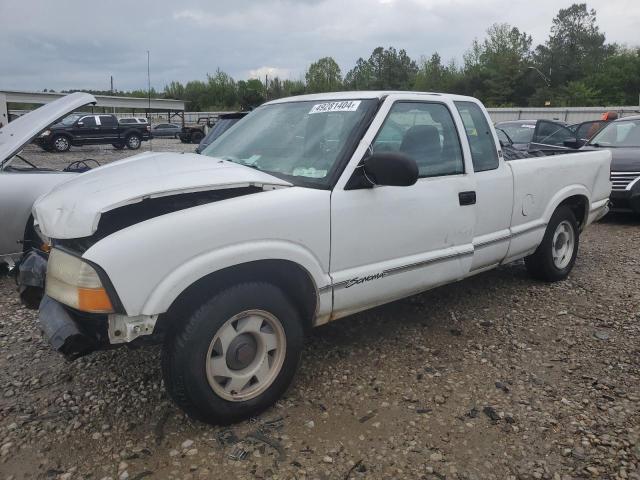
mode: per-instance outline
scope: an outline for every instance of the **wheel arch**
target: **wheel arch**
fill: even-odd
[[[247,282],[268,282],[280,288],[284,293],[291,300],[303,319],[303,326],[305,330],[310,329],[317,314],[319,306],[319,295],[316,283],[308,270],[294,261],[281,259],[267,259],[246,262],[221,269],[208,274],[198,279],[183,290],[173,301],[166,312],[160,315],[156,327],[156,332],[161,333],[170,330],[172,325],[190,315],[200,305],[215,292],[219,291],[229,286]]]
[[[545,212],[544,219],[547,224],[555,211],[562,206],[568,206],[573,212],[576,218],[580,230],[583,229],[588,219],[589,209],[589,191],[583,185],[573,185],[560,190],[551,200]]]
[[[579,195],[573,195],[565,199],[558,205],[557,209],[563,206],[568,206],[573,212],[576,218],[578,225],[579,229],[582,230],[588,218],[589,206],[589,202],[588,198],[584,195],[577,194]]]

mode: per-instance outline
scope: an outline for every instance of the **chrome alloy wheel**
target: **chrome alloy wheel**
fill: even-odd
[[[216,333],[209,346],[206,358],[206,369],[207,379],[214,392],[223,399],[236,402],[249,400],[260,395],[271,385],[280,372],[285,358],[286,348],[286,336],[281,322],[272,314],[263,310],[248,310],[240,313],[225,322]]]
[[[571,261],[574,252],[575,244],[575,233],[569,221],[565,220],[558,224],[553,236],[552,247],[552,256],[555,267],[561,270],[567,267]]]
[[[66,137],[59,137],[55,139],[54,143],[56,150],[61,151],[65,151],[69,149],[69,143]]]
[[[128,145],[130,149],[137,149],[140,145],[140,139],[136,136],[131,136],[128,140]]]

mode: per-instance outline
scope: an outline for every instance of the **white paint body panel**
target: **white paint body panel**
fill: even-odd
[[[46,197],[39,200],[35,207],[38,212],[38,223],[42,232],[55,238],[64,239],[86,237],[95,232],[102,213],[149,198],[201,191],[252,186],[290,186],[290,183],[256,170],[229,162],[195,154],[145,152],[141,154],[105,165],[93,170],[90,175],[81,175],[68,182],[63,189],[53,189]]]
[[[265,259],[279,259],[292,261],[303,267],[312,277],[316,286],[320,288],[330,284],[328,272],[330,239],[329,233],[330,191],[291,187],[262,192],[208,204],[154,218],[119,231],[98,242],[85,253],[84,257],[100,265],[112,281],[128,314],[132,315],[160,313],[166,311],[178,294],[197,280],[212,272],[241,263]],[[320,312],[330,308],[330,290],[322,302]]]
[[[473,98],[450,95],[397,92],[354,92],[305,96],[303,100],[336,100],[348,98],[379,98],[384,101],[332,190],[292,187],[286,182],[245,167],[217,164],[215,159],[167,154],[137,157],[84,174],[41,199],[36,206],[37,217],[43,230],[55,239],[92,234],[101,213],[148,196],[252,184],[264,187],[266,191],[199,206],[157,217],[125,228],[95,243],[83,256],[105,269],[129,316],[162,314],[179,294],[192,283],[210,273],[246,262],[264,259],[284,259],[302,266],[314,282],[320,302],[315,323],[317,324],[468,276],[533,252],[541,240],[546,223],[559,203],[573,194],[588,198],[590,222],[605,212],[610,189],[609,176],[610,153],[603,151],[501,162],[498,169],[474,174],[465,128],[453,102],[457,100],[480,103]],[[466,174],[421,179],[412,187],[380,187],[348,191],[344,187],[368,149],[393,103],[399,100],[441,102],[449,107],[459,132]],[[476,205],[460,206],[458,196],[461,191],[477,191]]]

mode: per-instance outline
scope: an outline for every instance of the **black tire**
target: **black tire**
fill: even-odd
[[[568,206],[561,206],[553,214],[548,225],[541,243],[533,254],[525,258],[525,263],[528,271],[533,278],[548,282],[554,282],[566,279],[573,267],[576,259],[579,245],[579,228],[573,211]],[[554,260],[554,237],[558,228],[564,221],[564,226],[570,227],[573,232],[573,247],[571,252],[562,257],[568,259],[568,264],[558,266]]]
[[[142,142],[141,137],[137,134],[131,134],[126,138],[125,143],[126,147],[131,150],[136,150],[140,148]]]
[[[204,135],[202,132],[198,131],[194,132],[193,132],[191,136],[191,143],[195,144],[199,144],[204,137]]]
[[[125,148],[125,145],[123,144],[113,143],[112,146],[117,150],[121,150]]]
[[[290,385],[298,365],[303,345],[303,329],[298,312],[280,289],[268,283],[245,283],[230,287],[217,293],[181,323],[167,333],[162,354],[162,369],[165,386],[172,399],[190,416],[205,423],[223,425],[232,423],[258,414],[275,403]],[[207,375],[207,356],[211,343],[216,335],[231,318],[248,310],[261,310],[270,313],[281,323],[285,337],[284,359],[280,371],[274,370],[274,378],[266,389],[252,398],[241,401],[227,400],[218,395],[210,384]]]
[[[63,135],[56,135],[52,140],[52,151],[61,153],[65,152],[69,150],[71,146],[71,142],[69,138]]]

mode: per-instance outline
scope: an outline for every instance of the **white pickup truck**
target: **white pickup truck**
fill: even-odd
[[[533,277],[548,281],[564,280],[574,266],[581,230],[607,212],[611,186],[609,180],[610,152],[600,151],[506,161],[486,110],[478,100],[464,96],[402,92],[345,92],[286,98],[263,104],[209,146],[202,154],[145,153],[80,174],[39,199],[34,206],[34,222],[52,245],[47,271],[46,292],[38,313],[41,327],[55,347],[70,358],[99,349],[164,341],[162,367],[166,388],[180,407],[201,421],[223,424],[253,415],[273,404],[290,384],[299,361],[305,330],[353,313],[455,281],[522,258]]]

